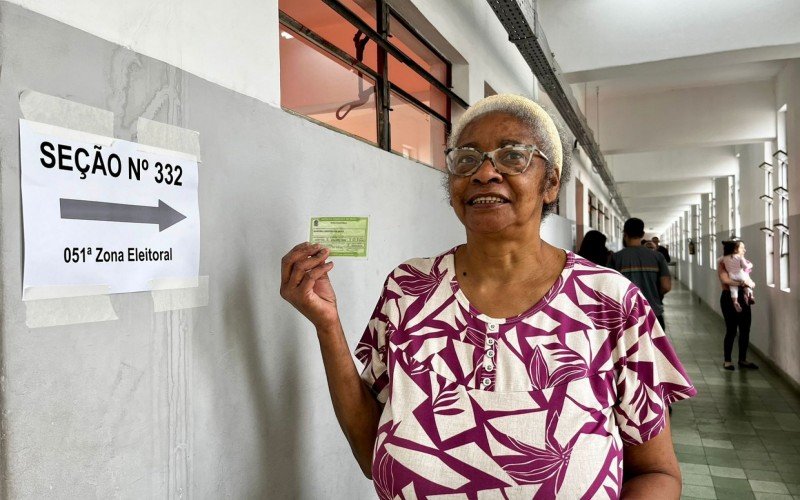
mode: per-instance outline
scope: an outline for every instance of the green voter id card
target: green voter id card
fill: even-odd
[[[310,238],[310,243],[318,243],[329,248],[331,257],[367,257],[368,217],[316,217],[311,219]]]

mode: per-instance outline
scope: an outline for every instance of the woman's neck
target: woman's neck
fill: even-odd
[[[467,245],[458,248],[456,257],[458,261],[457,270],[461,276],[469,276],[470,280],[486,283],[510,284],[539,279],[553,270],[553,266],[559,263],[558,272],[563,268],[564,252],[545,242],[536,234],[517,239],[502,238],[482,235],[474,235],[467,233]]]

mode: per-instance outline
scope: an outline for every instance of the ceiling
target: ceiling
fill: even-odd
[[[739,164],[734,145],[774,139],[774,80],[788,59],[800,58],[800,0],[705,0],[699,3],[694,0],[537,0],[538,15],[550,47],[604,153],[630,214],[643,219],[649,232],[661,233],[692,204],[699,203],[699,194],[711,191],[712,178],[737,173]]]

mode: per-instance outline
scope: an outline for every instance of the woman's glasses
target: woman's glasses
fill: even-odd
[[[493,166],[498,173],[506,175],[517,175],[523,173],[529,166],[534,156],[538,156],[549,162],[548,158],[536,147],[532,145],[507,145],[489,152],[484,152],[471,147],[450,148],[445,151],[448,171],[453,175],[466,177],[474,174],[488,157],[491,161]]]

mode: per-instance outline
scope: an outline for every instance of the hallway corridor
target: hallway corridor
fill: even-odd
[[[759,370],[738,370],[729,372],[722,369],[722,345],[724,326],[723,319],[697,300],[685,285],[675,281],[673,291],[665,297],[665,314],[668,334],[698,391],[697,397],[673,405],[672,434],[683,475],[683,498],[726,499],[777,499],[800,498],[800,396],[752,351],[747,357],[761,366]],[[738,353],[734,347],[734,359]]]

